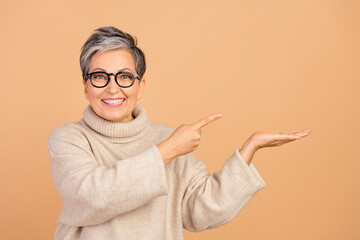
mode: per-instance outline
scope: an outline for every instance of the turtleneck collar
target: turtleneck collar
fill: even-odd
[[[95,113],[89,104],[84,111],[83,118],[84,121],[92,130],[106,138],[112,142],[117,143],[125,143],[134,141],[140,138],[146,134],[148,129],[149,123],[147,113],[145,109],[142,106],[138,105],[135,106],[132,113],[134,117],[132,121],[124,123],[113,122],[105,119],[99,116]]]

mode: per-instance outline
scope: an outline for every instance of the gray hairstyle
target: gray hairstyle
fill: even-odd
[[[103,27],[95,30],[93,34],[89,37],[83,46],[81,50],[80,61],[80,65],[82,72],[82,76],[85,81],[89,70],[89,65],[91,57],[96,53],[98,53],[121,48],[125,48],[131,53],[134,60],[136,71],[139,76],[139,79],[142,79],[146,69],[145,55],[141,49],[137,47],[137,39],[129,34],[122,31],[114,27]]]

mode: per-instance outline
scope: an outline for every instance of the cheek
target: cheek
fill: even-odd
[[[134,97],[138,98],[136,99],[139,100],[142,98],[143,91],[143,87],[144,87],[141,83],[140,86],[139,84],[134,92]]]
[[[142,93],[140,88],[137,92],[137,100],[140,100],[142,96]]]
[[[87,93],[87,98],[89,101],[93,101],[99,98],[101,95],[103,91],[99,89],[93,88],[88,88]]]
[[[136,99],[137,97],[138,92],[138,88],[136,87],[137,88],[133,87],[135,88],[129,87],[131,88],[122,89],[123,94],[129,98],[132,99]]]

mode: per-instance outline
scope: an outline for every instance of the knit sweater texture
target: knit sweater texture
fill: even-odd
[[[204,162],[198,159],[191,153],[175,158],[165,166],[157,145],[169,137],[174,130],[166,125],[150,123],[146,111],[142,106],[136,105],[133,111],[135,119],[126,123],[111,122],[98,116],[89,105],[85,110],[83,117],[79,122],[65,124],[53,130],[48,139],[48,146],[51,162],[51,170],[57,193],[61,196],[64,206],[58,219],[54,240],[177,240],[184,239],[183,228],[192,231],[200,231],[220,226],[232,220],[260,189],[265,188],[265,183],[253,163],[247,165],[239,153],[239,148],[227,159],[220,171],[210,174]]]

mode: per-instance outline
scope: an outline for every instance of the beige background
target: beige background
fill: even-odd
[[[360,239],[360,112],[360,45],[360,1],[334,0],[293,1],[285,0],[163,1],[128,0],[106,1],[81,0],[77,1],[0,1],[1,44],[0,115],[1,152],[0,185],[0,239],[52,239],[62,202],[55,190],[52,180],[46,143],[48,134],[58,125],[79,120],[87,103],[83,95],[80,69],[78,61],[81,46],[94,29],[103,26],[113,25],[138,37],[140,46],[146,54],[148,66],[146,74],[147,84],[144,97],[140,103],[147,108],[151,120],[175,127],[182,123],[191,123],[208,114],[222,111],[223,119],[204,128],[202,142],[195,154],[206,162],[211,172],[220,169],[225,159],[253,133],[258,130],[289,132],[310,128],[314,131],[309,137],[277,148],[262,149],[254,156],[254,162],[267,184],[232,222],[219,228],[198,233],[185,232],[185,239],[268,239]]]

